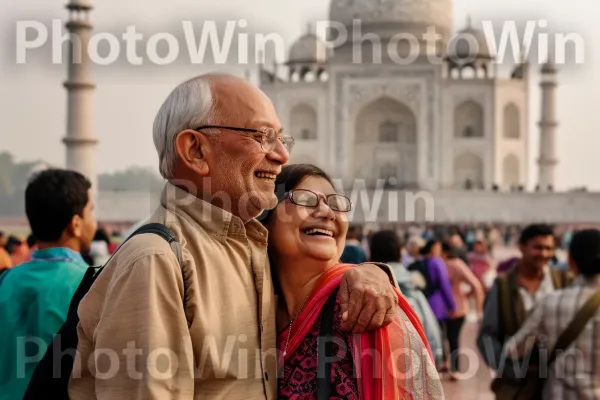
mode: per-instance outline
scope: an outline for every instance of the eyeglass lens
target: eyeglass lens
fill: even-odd
[[[318,206],[320,199],[318,195],[312,192],[304,190],[297,190],[292,193],[292,198],[293,202],[299,205],[310,207],[314,207]],[[330,208],[335,211],[341,211],[345,212],[350,210],[350,201],[345,197],[341,195],[334,194],[327,196],[327,202]]]
[[[265,134],[262,139],[261,144],[264,151],[273,151],[276,146],[276,143],[278,139],[278,134],[274,129],[268,128],[264,130]],[[294,141],[292,137],[286,135],[281,137],[282,144],[290,154],[293,147]]]

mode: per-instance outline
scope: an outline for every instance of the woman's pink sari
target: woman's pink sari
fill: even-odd
[[[368,400],[417,399],[438,399],[443,397],[443,391],[421,323],[404,297],[397,291],[400,310],[392,324],[373,333],[350,336],[350,341],[354,349],[354,361],[360,399]],[[334,290],[339,287],[344,273],[354,265],[337,265],[327,270],[316,284],[305,306],[293,325],[284,362],[289,360],[318,321],[325,303]],[[287,330],[280,335],[279,346],[282,352],[287,338]]]

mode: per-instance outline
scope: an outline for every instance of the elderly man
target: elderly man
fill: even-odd
[[[78,353],[70,380],[69,393],[72,399],[274,399],[277,391],[275,300],[267,254],[267,230],[255,219],[264,209],[275,207],[274,180],[288,159],[294,138],[282,134],[281,124],[268,97],[254,86],[237,77],[225,75],[206,75],[184,82],[170,94],[158,112],[154,126],[154,140],[159,156],[161,175],[168,180],[158,209],[150,221],[164,224],[174,231],[182,245],[183,262],[181,266],[167,243],[157,236],[142,234],[127,241],[107,265],[79,306]],[[376,265],[364,265],[346,275],[343,285],[345,329],[361,331],[382,326],[397,312],[390,277]]]

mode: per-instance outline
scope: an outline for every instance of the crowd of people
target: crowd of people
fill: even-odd
[[[34,252],[37,248],[37,239],[32,233],[25,238],[12,234],[7,236],[4,231],[0,231],[0,272],[21,264],[31,260]],[[111,235],[109,226],[98,228],[89,249],[86,249],[82,254],[83,258],[89,266],[100,266],[104,264],[116,250],[118,246],[118,241]]]
[[[360,227],[351,228],[352,239],[342,256],[342,261],[351,263],[355,259],[379,261],[392,266],[403,293],[416,311],[425,329],[429,343],[434,352],[439,373],[448,371],[451,382],[460,378],[460,332],[467,316],[473,316],[479,327],[477,346],[484,361],[496,374],[491,388],[497,399],[529,399],[600,398],[600,375],[596,363],[596,349],[600,341],[595,329],[600,320],[596,315],[600,300],[600,230],[592,228],[559,231],[564,235],[557,237],[557,228],[542,224],[532,224],[521,229],[516,243],[521,255],[497,262],[491,257],[488,242],[494,229],[479,232],[471,241],[467,236],[476,229],[451,226],[427,228],[413,226],[392,231],[369,232],[365,240]],[[568,250],[567,260],[558,260],[555,254],[561,240]],[[540,359],[540,345],[547,351]],[[539,379],[540,373],[545,374],[545,379]]]
[[[435,226],[423,228],[412,226],[363,234],[361,227],[349,226],[347,215],[353,206],[349,198],[337,192],[332,179],[316,165],[287,164],[295,140],[284,132],[271,101],[255,85],[231,75],[202,75],[178,85],[159,109],[154,124],[153,137],[165,186],[155,213],[117,248],[95,220],[90,181],[75,171],[48,169],[33,176],[25,192],[25,209],[35,243],[25,249],[21,260],[12,246],[1,258],[11,263],[0,272],[0,400],[53,398],[90,399],[170,398],[175,399],[444,399],[442,377],[447,373],[450,380],[461,379],[460,334],[467,317],[474,314],[480,325],[477,343],[485,362],[498,373],[492,389],[500,399],[514,398],[543,399],[600,398],[596,360],[599,293],[600,230],[580,230],[568,238],[568,266],[578,277],[552,263],[558,241],[550,226],[531,225],[516,233],[521,256],[509,261],[499,275],[488,251],[498,241],[514,241],[515,229]],[[544,368],[539,343],[553,350],[548,381],[533,379]],[[575,364],[563,352],[570,346],[579,351]]]
[[[426,233],[402,239],[402,233],[389,230],[371,232],[367,241],[363,241],[360,227],[354,227],[348,231],[353,237],[353,241],[347,244],[341,258],[342,262],[354,263],[358,260],[369,260],[388,264],[392,267],[403,294],[415,309],[424,327],[429,343],[436,357],[437,368],[441,372],[447,372],[450,380],[456,380],[459,369],[459,338],[463,324],[473,307],[477,320],[482,319],[484,297],[487,287],[483,276],[492,271],[494,264],[487,250],[485,239],[481,238],[474,241],[470,253],[461,235],[450,229],[445,237],[431,237],[425,241]]]

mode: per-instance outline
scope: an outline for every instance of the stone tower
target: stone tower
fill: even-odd
[[[540,131],[540,149],[538,162],[539,170],[539,174],[538,183],[540,191],[552,191],[555,187],[555,167],[558,163],[556,152],[556,129],[558,125],[556,118],[556,101],[557,71],[555,66],[552,62],[548,62],[541,68],[541,98],[542,102],[541,115],[541,119],[539,123]]]
[[[66,168],[78,171],[86,176],[92,184],[92,190],[95,196],[98,192],[96,169],[95,150],[98,142],[93,131],[93,118],[92,95],[95,88],[91,76],[91,65],[87,50],[92,30],[92,26],[89,19],[89,13],[92,8],[89,0],[70,0],[66,7],[69,12],[69,20],[66,27],[71,35],[68,64],[68,78],[64,85],[68,93],[67,108],[67,131],[66,136],[63,140],[66,146]]]

